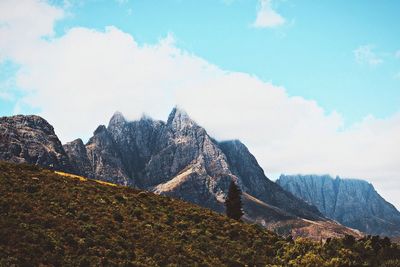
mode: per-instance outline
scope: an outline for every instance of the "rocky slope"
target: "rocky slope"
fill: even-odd
[[[71,172],[75,172],[71,165],[62,145],[55,133],[53,128],[47,121],[40,117],[33,115],[29,116],[17,115],[18,116],[6,117],[0,117],[0,160],[10,161],[16,163],[27,163],[44,166],[53,169],[61,170]]]
[[[113,115],[107,127],[100,124],[86,145],[79,139],[61,146],[51,126],[46,123],[43,130],[30,128],[25,131],[41,131],[39,140],[47,144],[45,130],[49,127],[49,140],[57,144],[49,149],[48,153],[58,155],[60,159],[58,165],[52,165],[54,169],[58,169],[84,176],[118,184],[131,186],[182,199],[224,213],[224,202],[230,181],[235,180],[244,192],[243,197],[245,220],[259,223],[271,229],[280,229],[281,233],[308,236],[310,231],[303,230],[310,226],[317,233],[321,233],[323,228],[336,229],[322,234],[316,234],[315,238],[341,235],[348,233],[358,234],[331,221],[325,219],[317,209],[289,193],[268,179],[254,157],[243,144],[238,141],[217,142],[207,134],[206,130],[193,121],[184,111],[174,108],[170,114],[166,122],[144,117],[137,121],[128,121],[118,112]],[[9,138],[2,141],[5,153],[2,159],[11,160],[6,156],[13,139]],[[19,162],[26,162],[49,167],[49,164],[44,164],[40,161],[25,159],[23,154]],[[24,143],[24,134],[20,130],[20,123],[16,123],[13,129]],[[35,146],[29,148],[33,154],[40,150]],[[18,117],[10,117],[11,122]],[[2,129],[8,126],[0,124]],[[31,141],[36,138],[33,137],[27,140]]]
[[[342,224],[369,234],[377,235],[396,236],[400,236],[400,212],[391,204],[386,201],[379,195],[371,184],[362,180],[333,178],[327,175],[323,176],[309,175],[295,175],[291,176],[283,175],[278,179],[277,183],[287,190],[311,204],[316,206],[323,214],[329,218],[336,220]]]
[[[290,193],[284,190],[278,185],[267,178],[263,170],[259,165],[256,159],[249,151],[245,145],[238,140],[219,142],[220,147],[226,156],[232,173],[238,177],[244,191],[245,192],[264,202],[282,209],[296,215],[309,219],[318,219],[319,211],[313,206],[303,202],[298,201],[298,199]]]

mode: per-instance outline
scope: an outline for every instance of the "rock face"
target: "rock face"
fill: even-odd
[[[400,236],[400,212],[391,204],[386,201],[379,195],[371,184],[362,180],[333,178],[327,175],[322,176],[310,175],[294,175],[292,176],[282,175],[277,182],[278,184],[298,197],[317,207],[327,217],[336,220],[342,224],[369,234],[377,235],[396,236]]]
[[[290,193],[284,190],[278,185],[270,180],[266,177],[263,170],[259,165],[256,159],[249,151],[245,145],[237,140],[220,142],[220,147],[227,157],[230,168],[234,174],[238,177],[241,182],[244,191],[249,194],[264,202],[301,217],[313,220],[313,219],[317,219],[316,215],[320,216],[319,211],[313,206],[301,201]]]
[[[200,205],[219,211],[223,211],[223,201],[231,179],[238,179],[230,171],[226,158],[216,142],[211,139],[205,130],[192,121],[186,113],[178,109],[174,109],[169,116],[167,122],[157,121],[144,117],[138,121],[127,122],[120,113],[116,113],[111,119],[107,128],[100,126],[89,141],[86,147],[89,160],[92,164],[94,178],[129,185],[163,194],[181,198]]]
[[[72,167],[60,141],[56,135],[52,126],[45,120],[38,116],[28,116],[16,115],[18,116],[6,117],[0,117],[0,160],[3,160],[18,163],[27,163],[44,166],[53,169],[69,172],[74,172],[73,166]]]
[[[82,140],[81,139],[77,139],[62,146],[68,155],[71,164],[74,168],[76,174],[87,177],[92,177],[94,176],[93,172],[92,165],[88,157],[87,150]]]
[[[122,162],[121,153],[118,148],[112,136],[105,126],[101,125],[95,130],[92,138],[90,138],[86,146],[87,154],[88,158],[91,163],[91,167],[93,171],[93,176],[88,176],[98,179],[123,185],[133,185],[133,183],[130,179],[128,175]]]

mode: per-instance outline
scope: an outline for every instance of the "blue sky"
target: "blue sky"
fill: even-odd
[[[173,34],[177,46],[227,70],[250,73],[275,84],[284,86],[290,95],[296,95],[315,100],[328,111],[336,110],[344,116],[345,123],[352,123],[369,114],[382,118],[400,110],[400,78],[396,77],[400,70],[400,58],[395,57],[396,51],[400,49],[400,32],[397,26],[399,22],[400,1],[299,1],[289,0],[272,2],[272,7],[285,18],[285,24],[272,28],[260,28],[252,27],[259,3],[255,1],[217,1],[183,1],[179,0],[163,1],[132,1],[89,1],[73,5],[69,10],[71,15],[57,25],[57,34],[63,34],[68,27],[83,26],[100,30],[109,25],[114,25],[126,32],[131,33],[137,42],[144,44],[155,43],[168,34]],[[361,46],[370,46],[372,50],[383,62],[375,66],[355,61],[354,51]]]
[[[129,119],[137,119],[144,113],[164,121],[175,104],[181,107],[213,136],[219,140],[238,138],[246,144],[270,177],[275,177],[281,173],[328,174],[367,179],[390,201],[400,208],[400,30],[400,2],[394,0],[372,1],[218,0],[193,1],[188,0],[138,1],[133,0],[105,1],[81,1],[1,0],[0,5],[0,116],[18,113],[41,115],[53,125],[63,143],[79,137],[87,140],[99,124],[106,124],[114,111],[119,110]]]

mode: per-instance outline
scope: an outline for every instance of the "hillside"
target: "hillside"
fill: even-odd
[[[324,245],[304,239],[293,241],[289,238],[284,239],[255,225],[236,222],[220,214],[183,201],[104,182],[87,179],[82,177],[43,169],[25,164],[19,165],[4,162],[0,163],[0,266],[67,266],[97,266],[101,265],[142,266],[244,266],[244,264],[261,266],[274,264],[278,266],[357,266],[364,264],[371,266],[386,262],[386,266],[397,266],[400,262],[400,249],[388,240],[375,237],[367,237],[356,242],[350,235],[343,239],[328,239]]]
[[[361,231],[367,234],[389,236],[400,236],[400,212],[391,204],[381,197],[372,184],[360,179],[341,179],[339,176],[334,179],[328,175],[319,176],[317,175],[283,175],[276,181],[280,186],[294,195],[315,206],[328,218],[335,220],[344,225]]]

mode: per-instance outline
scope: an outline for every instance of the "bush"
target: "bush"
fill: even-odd
[[[125,203],[126,201],[126,197],[122,195],[116,195],[116,197],[115,197],[117,201],[121,203]]]
[[[134,208],[133,208],[131,213],[133,217],[135,217],[139,219],[141,219],[143,214],[143,212],[140,208],[136,207]]]
[[[125,220],[124,219],[120,212],[119,211],[115,211],[114,210],[113,215],[114,220],[120,223],[121,223]]]
[[[88,221],[90,219],[90,215],[85,212],[80,212],[78,216],[78,219],[84,221]]]

